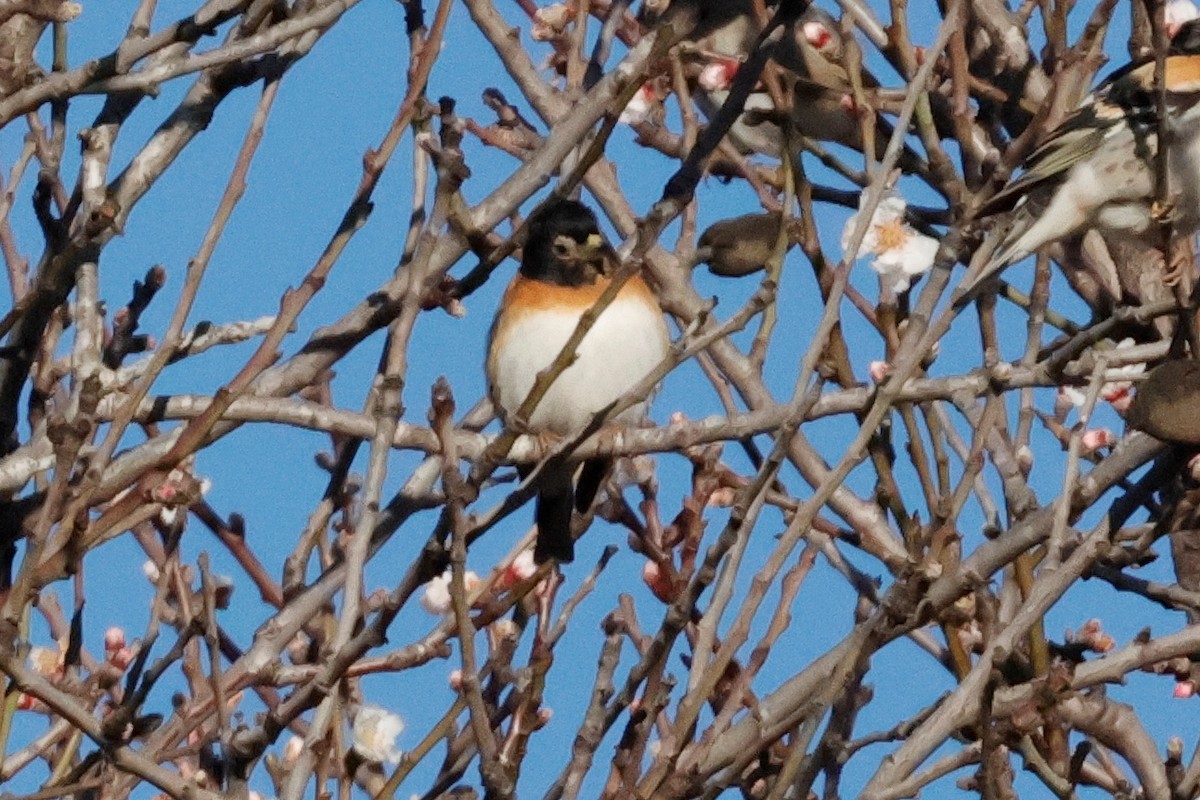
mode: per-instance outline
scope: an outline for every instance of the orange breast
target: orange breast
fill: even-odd
[[[1171,92],[1180,93],[1187,93],[1200,91],[1200,56],[1192,55],[1168,56],[1165,66],[1164,83]],[[1149,67],[1153,71],[1153,64]]]
[[[611,281],[603,275],[590,285],[566,287],[530,279],[518,274],[506,289],[502,302],[502,309],[495,322],[491,334],[491,349],[504,347],[510,327],[526,315],[549,311],[557,311],[579,315],[594,305]],[[656,298],[644,280],[635,275],[623,285],[617,297],[623,301],[640,300],[655,314],[662,315]]]

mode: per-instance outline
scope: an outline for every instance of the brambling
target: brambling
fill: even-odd
[[[743,277],[763,270],[776,251],[783,215],[776,213],[748,214],[718,221],[704,230],[697,243],[696,263],[707,263],[712,274],[725,277]],[[784,249],[790,249],[793,243],[790,227]]]
[[[795,134],[812,139],[835,142],[863,152],[866,145],[854,100],[853,83],[843,62],[845,42],[837,20],[821,8],[810,6],[787,25],[771,56],[782,69],[781,77],[791,90],[793,102],[787,112],[777,110],[768,90],[753,90],[744,103],[745,114],[729,128],[730,142],[744,154],[760,153],[777,159],[783,151],[781,123],[785,115]],[[727,100],[735,75],[763,29],[753,4],[747,0],[675,0],[662,12],[655,8],[662,3],[646,0],[640,19],[648,27],[670,24],[703,64],[692,95],[699,108],[710,120]],[[876,114],[875,158],[883,157],[893,127],[881,116]],[[898,165],[906,172],[923,173],[928,170],[917,152],[905,146]],[[872,96],[881,86],[865,69],[861,76],[862,87]]]
[[[559,374],[525,421],[513,418],[533,387],[538,373],[551,365],[576,328],[584,312],[590,309],[610,282],[618,257],[600,233],[595,216],[586,206],[571,200],[558,200],[542,207],[529,218],[519,271],[506,290],[490,332],[486,368],[490,397],[503,420],[528,432],[561,436],[576,432],[647,376],[668,353],[669,337],[663,314],[653,293],[639,276],[632,276],[583,337],[571,365]],[[535,561],[573,561],[574,547],[570,525],[572,510],[587,511],[611,463],[597,458],[584,463],[576,485],[573,468],[542,474],[534,512],[538,530]],[[644,418],[646,402],[631,407],[609,421],[629,423]]]
[[[1200,362],[1190,358],[1166,361],[1149,372],[1146,379],[1137,385],[1137,391],[1125,418],[1128,425],[1164,441],[1194,446],[1200,444]]]
[[[1125,237],[1156,243],[1157,227],[1155,205],[1155,165],[1158,149],[1158,119],[1154,81],[1154,57],[1133,62],[1114,73],[1027,158],[1024,172],[979,208],[978,217],[1010,212],[1010,225],[1002,233],[992,256],[960,293],[958,303],[970,298],[979,286],[1008,266],[1047,244],[1095,228]],[[1174,233],[1189,236],[1200,227],[1200,22],[1191,20],[1178,28],[1166,60],[1165,85],[1170,138],[1167,153],[1168,196]]]

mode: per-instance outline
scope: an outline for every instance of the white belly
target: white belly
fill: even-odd
[[[669,343],[665,322],[658,310],[652,311],[639,299],[617,299],[603,312],[581,342],[575,362],[557,377],[528,420],[533,430],[565,434],[582,428],[592,417],[642,380],[667,354]],[[551,364],[575,329],[582,312],[542,310],[520,316],[508,325],[508,333],[489,362],[489,376],[494,398],[505,415],[512,416],[525,400],[539,372]],[[645,402],[620,415],[621,422],[639,419],[644,415]]]

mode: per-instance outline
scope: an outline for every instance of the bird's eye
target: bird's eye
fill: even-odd
[[[552,251],[554,255],[563,258],[570,256],[574,249],[567,237],[556,237],[552,243]]]

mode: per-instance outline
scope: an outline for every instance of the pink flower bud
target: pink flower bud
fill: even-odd
[[[104,635],[104,648],[106,652],[116,651],[126,646],[126,642],[125,634],[122,628],[114,626],[107,629]]]
[[[132,648],[123,646],[113,651],[108,651],[108,659],[109,663],[121,670],[125,670],[133,660],[134,652]]]
[[[834,35],[824,23],[813,20],[805,23],[801,29],[805,38],[815,49],[822,50],[834,42]]]
[[[521,552],[506,568],[499,581],[500,588],[508,589],[532,577],[538,570],[531,550],[526,549]]]
[[[284,765],[289,766],[294,765],[298,760],[304,748],[304,742],[303,738],[293,735],[288,741],[284,749],[283,755]]]
[[[721,487],[712,492],[707,503],[711,507],[727,508],[733,506],[736,500],[736,490],[731,487]]]
[[[697,80],[699,85],[707,91],[718,91],[728,89],[732,83],[734,77],[740,66],[740,62],[735,59],[721,59],[709,63],[703,68]]]
[[[1116,436],[1111,430],[1100,428],[1102,429],[1092,429],[1085,432],[1082,438],[1081,443],[1085,451],[1089,453],[1094,452],[1103,447],[1111,447],[1116,441]]]
[[[644,581],[656,598],[665,603],[669,603],[673,601],[675,594],[673,583],[671,579],[656,562],[648,561],[643,566],[642,576]]]

